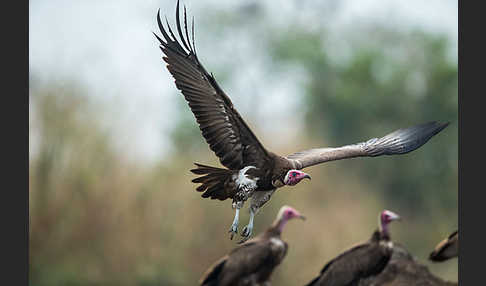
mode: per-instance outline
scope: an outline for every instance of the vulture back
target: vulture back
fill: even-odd
[[[408,251],[401,245],[395,243],[393,249],[393,253],[389,262],[383,271],[379,275],[361,280],[358,285],[361,286],[372,286],[376,285],[389,286],[407,286],[411,285],[426,286],[454,286],[459,284],[455,282],[446,281],[432,274],[425,265],[418,263]]]
[[[385,246],[379,239],[380,234],[377,230],[373,235],[371,240],[366,243],[358,245],[344,252],[326,264],[321,271],[320,275],[310,282],[307,286],[318,286],[331,285],[336,286],[353,285],[357,285],[360,279],[373,275],[376,275],[384,269],[390,258],[392,253],[391,249]]]
[[[222,286],[243,286],[256,285],[268,281],[275,267],[279,265],[285,256],[288,248],[287,244],[281,240],[276,238],[267,238],[256,237],[248,241],[234,249],[227,255],[216,262],[202,277],[200,285],[207,286],[211,286],[215,285]]]

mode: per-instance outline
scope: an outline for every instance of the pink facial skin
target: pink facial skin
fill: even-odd
[[[400,216],[388,210],[383,210],[380,216],[380,224],[382,233],[387,235],[389,234],[389,230],[388,227],[389,223],[395,220],[401,220]]]
[[[394,220],[400,220],[400,216],[388,210],[384,210],[381,214],[381,223],[383,224],[387,224]]]
[[[291,207],[287,207],[284,212],[284,217],[287,221],[288,220],[295,218],[300,218],[304,220],[305,220],[305,217],[298,212],[298,211]]]
[[[288,206],[285,206],[281,208],[281,214],[278,221],[278,228],[280,232],[281,232],[288,221],[294,218],[298,218],[303,220],[307,219],[306,218],[293,208]]]
[[[300,182],[302,179],[307,178],[310,180],[311,179],[310,175],[301,171],[297,170],[289,170],[286,175],[284,179],[284,184],[286,185],[293,186]]]

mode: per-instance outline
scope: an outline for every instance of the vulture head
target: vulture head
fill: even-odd
[[[289,206],[282,206],[280,210],[274,223],[274,224],[278,229],[281,233],[283,229],[283,228],[289,220],[296,218],[300,219],[305,220],[305,218],[300,212]]]
[[[400,216],[393,212],[388,210],[383,210],[380,214],[379,219],[379,223],[380,229],[383,235],[385,236],[389,236],[389,234],[388,225],[393,221],[397,220],[401,220]]]
[[[293,169],[288,171],[284,179],[284,184],[286,185],[293,186],[295,185],[305,178],[311,179],[310,175],[306,173],[299,170],[298,170]]]

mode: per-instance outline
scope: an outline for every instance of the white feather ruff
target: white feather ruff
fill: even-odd
[[[246,172],[250,169],[255,168],[257,167],[251,166],[247,166],[245,167],[239,171],[238,175],[235,179],[235,183],[236,183],[239,189],[253,189],[253,190],[257,188],[257,182],[259,178],[257,177],[252,180],[247,177]]]

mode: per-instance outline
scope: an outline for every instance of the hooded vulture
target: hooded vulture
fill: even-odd
[[[280,210],[274,223],[264,232],[240,245],[212,265],[204,274],[200,280],[200,285],[209,286],[230,286],[269,285],[269,280],[274,268],[280,264],[286,255],[288,247],[287,243],[281,239],[281,234],[284,227],[289,220],[295,218],[306,219],[296,210],[287,206],[283,206]]]
[[[159,42],[167,68],[175,80],[175,85],[182,93],[195,117],[203,136],[211,149],[225,168],[221,168],[195,163],[196,168],[190,171],[200,176],[191,181],[201,184],[195,189],[202,193],[202,197],[221,200],[232,199],[232,207],[236,209],[234,219],[229,231],[231,240],[238,231],[239,211],[247,199],[251,198],[249,223],[241,233],[244,242],[252,234],[254,216],[262,205],[266,203],[277,189],[283,186],[294,186],[305,178],[311,179],[310,175],[303,172],[304,168],[326,162],[357,157],[372,157],[387,155],[405,154],[418,148],[446,127],[449,123],[430,122],[407,128],[397,130],[381,138],[373,138],[366,141],[334,148],[317,148],[294,153],[284,157],[267,150],[258,139],[236,109],[229,98],[216,81],[212,74],[208,73],[198,58],[194,42],[194,21],[192,21],[192,43],[189,36],[187,25],[186,9],[184,9],[183,28],[180,21],[179,2],[177,2],[176,13],[176,25],[179,41],[166,19],[166,29],[160,18],[160,9],[157,15],[157,22],[162,36],[155,35]]]
[[[440,242],[439,243],[431,253],[429,257],[430,260],[436,262],[441,262],[458,256],[458,231],[456,230],[446,238]]]
[[[371,237],[366,243],[360,244],[349,249],[330,261],[324,266],[319,275],[306,285],[309,286],[346,286],[357,285],[363,279],[379,274],[387,265],[393,252],[393,244],[390,238],[389,229],[389,223],[400,218],[397,214],[387,210],[385,210],[379,214],[379,229],[374,232]]]
[[[384,286],[407,286],[411,285],[424,286],[457,286],[458,282],[447,281],[435,275],[429,271],[428,267],[422,264],[413,257],[404,246],[398,243],[394,243],[393,249],[393,253],[390,260],[387,265],[380,274],[359,281],[358,286],[375,286],[379,285]]]

